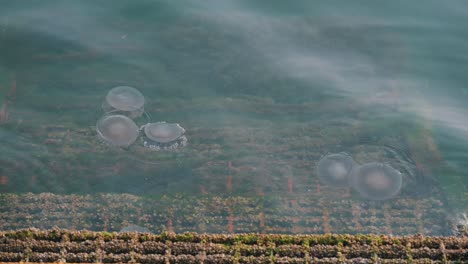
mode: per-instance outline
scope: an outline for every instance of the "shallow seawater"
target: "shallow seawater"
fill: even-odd
[[[90,3],[43,1],[27,5],[15,2],[3,5],[0,14],[0,199],[1,229],[62,227],[67,228],[117,231],[128,225],[138,225],[155,232],[165,230],[207,232],[316,233],[453,234],[454,227],[468,210],[468,125],[466,117],[468,112],[468,31],[468,5],[461,0],[445,4],[427,0],[423,6],[394,0],[383,5],[368,1],[337,6],[300,1],[290,4],[274,1],[267,4],[260,1],[119,1],[111,4],[99,1]],[[170,151],[157,151],[144,147],[142,136],[128,148],[113,147],[98,138],[95,126],[104,113],[101,107],[108,91],[117,86],[132,86],[145,96],[144,115],[133,119],[138,127],[150,122],[178,123],[184,129],[189,145]],[[344,152],[353,159],[356,166],[371,163],[387,164],[401,173],[402,184],[399,192],[386,200],[369,200],[350,187],[334,188],[325,184],[317,175],[317,164],[325,155]],[[376,182],[371,180],[367,183],[383,189],[387,178]]]

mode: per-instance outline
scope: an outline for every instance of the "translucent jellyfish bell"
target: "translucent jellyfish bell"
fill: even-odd
[[[353,168],[354,164],[352,157],[345,153],[339,153],[335,154],[331,154],[327,155],[321,159],[318,163],[317,168],[317,173],[319,178],[321,182],[329,186],[338,188],[347,187],[349,183],[349,176]]]
[[[126,86],[119,86],[110,90],[106,96],[102,106],[103,110],[107,113],[116,112],[120,112],[132,118],[138,117],[142,115],[144,111],[144,104],[145,100],[143,95],[136,89],[132,87]]]
[[[135,142],[139,134],[139,130],[135,123],[129,118],[125,116],[121,115],[107,115],[99,119],[97,123],[96,128],[98,135],[101,139],[107,143],[112,146],[125,147],[129,146]]]
[[[388,165],[380,163],[368,163],[359,167],[352,173],[350,182],[353,188],[357,190],[363,197],[373,200],[385,200],[396,196],[400,191],[402,184],[402,174],[397,170]]]
[[[144,146],[150,148],[154,150],[174,150],[180,147],[184,147],[187,143],[187,138],[183,134],[185,133],[185,129],[180,126],[181,125],[174,123],[158,122],[156,123],[149,123],[145,125],[141,128],[144,132]]]

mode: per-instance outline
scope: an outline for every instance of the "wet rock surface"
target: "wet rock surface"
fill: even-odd
[[[56,229],[45,231],[34,229],[24,229],[24,230],[0,232],[1,241],[0,262],[48,262],[93,263],[97,262],[114,263],[254,263],[410,263],[465,263],[468,259],[468,237],[441,237],[417,235],[409,236],[365,235],[281,235],[241,234],[231,235],[164,232],[160,234],[117,233],[82,231],[72,231]],[[71,253],[67,249],[74,248],[80,248],[80,253]],[[88,247],[87,244],[93,244],[97,247]],[[223,248],[222,252],[212,248]],[[18,243],[23,247],[17,248]],[[85,243],[81,240],[86,237]]]

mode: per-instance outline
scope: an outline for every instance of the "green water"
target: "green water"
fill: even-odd
[[[447,215],[452,216],[468,211],[467,143],[468,55],[467,41],[468,5],[462,1],[445,2],[425,1],[424,5],[399,1],[383,3],[367,1],[320,4],[304,1],[289,3],[278,1],[158,1],[113,1],[73,2],[3,3],[0,12],[0,101],[7,106],[8,119],[4,115],[0,128],[0,176],[4,177],[0,189],[2,193],[45,193],[66,194],[128,193],[144,197],[157,197],[179,193],[195,197],[203,193],[220,196],[305,195],[316,190],[319,184],[315,171],[316,163],[327,153],[347,152],[359,164],[374,162],[388,163],[404,174],[401,193],[392,199],[438,199],[447,205]],[[156,152],[143,148],[140,139],[128,149],[108,147],[97,139],[95,124],[103,114],[101,106],[107,92],[119,84],[135,87],[145,96],[145,109],[152,122],[162,121],[178,123],[185,128],[189,145],[174,152]],[[140,126],[148,121],[142,118],[135,121]],[[360,200],[360,196],[352,192],[351,199]]]

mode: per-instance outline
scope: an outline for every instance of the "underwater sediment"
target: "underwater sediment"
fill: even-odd
[[[310,193],[306,195],[238,196],[192,195],[174,194],[155,197],[144,197],[126,194],[64,195],[47,193],[37,194],[0,194],[0,230],[15,230],[33,227],[44,229],[56,227],[75,230],[118,231],[129,225],[138,225],[146,228],[153,232],[162,232],[166,230],[177,232],[240,233],[307,234],[322,234],[326,233],[408,235],[420,233],[426,235],[450,235],[457,223],[449,218],[443,203],[435,198],[417,199],[396,199],[385,201],[371,201],[351,200],[345,195],[334,198],[326,194],[336,190],[323,188],[317,193]]]

